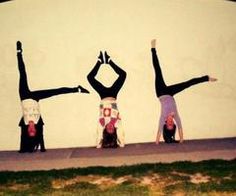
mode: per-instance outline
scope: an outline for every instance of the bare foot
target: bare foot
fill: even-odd
[[[152,39],[151,42],[151,48],[155,48],[156,46],[156,39]]]
[[[210,82],[214,82],[218,80],[217,79],[209,76],[209,80]]]

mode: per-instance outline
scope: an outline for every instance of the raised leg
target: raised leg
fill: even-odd
[[[178,93],[184,90],[185,90],[185,89],[197,84],[209,81],[209,76],[206,75],[206,76],[195,78],[192,79],[178,84],[172,85],[167,87],[167,90],[168,94],[173,96]]]
[[[162,95],[166,94],[165,89],[166,89],[166,85],[164,81],[163,74],[162,76],[162,72],[159,62],[158,57],[156,51],[156,41],[155,39],[151,41],[151,45],[152,61],[155,73],[155,88],[157,97],[158,97]]]

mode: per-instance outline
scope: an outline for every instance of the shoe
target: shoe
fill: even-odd
[[[109,64],[110,58],[111,57],[107,54],[106,50],[104,54],[105,58],[105,63],[108,64]]]
[[[40,149],[41,152],[46,152],[46,149]]]
[[[100,53],[98,57],[98,58],[100,61],[102,65],[104,62],[104,60],[102,52],[100,50]]]
[[[23,49],[22,51],[22,45],[20,41],[17,41],[17,51],[18,53],[22,53]]]
[[[78,92],[81,93],[90,93],[88,90],[79,85],[78,88]]]

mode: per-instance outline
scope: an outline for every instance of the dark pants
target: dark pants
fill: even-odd
[[[32,99],[36,101],[58,95],[63,94],[71,93],[75,93],[79,91],[77,87],[72,88],[64,87],[55,89],[51,89],[34,91],[30,91],[28,84],[26,71],[25,66],[23,59],[23,57],[21,53],[17,53],[18,67],[20,76],[19,85],[19,93],[21,101],[27,99]],[[44,141],[43,136],[43,122],[39,122],[36,126],[36,128],[37,132],[35,137],[30,137],[28,134],[28,126],[24,124],[22,120],[21,120],[20,124],[21,130],[21,134],[20,151],[18,152],[32,152],[37,149],[40,144],[40,149],[41,151],[45,151]]]
[[[152,50],[152,59],[155,72],[155,88],[157,97],[159,97],[163,95],[169,95],[173,96],[178,93],[189,87],[200,83],[205,82],[209,80],[209,78],[207,75],[202,77],[194,78],[190,80],[180,83],[168,86],[165,83],[160,66],[159,61],[157,56],[156,51],[153,47]]]
[[[28,131],[28,125],[21,125],[21,135],[20,148],[19,152],[21,153],[28,152],[33,152],[37,150],[40,144],[40,151],[44,152],[46,150],[45,148],[43,136],[43,125],[37,124],[36,127],[36,135],[32,137],[33,136],[29,136]]]

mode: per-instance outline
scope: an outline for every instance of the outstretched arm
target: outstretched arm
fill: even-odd
[[[159,144],[161,136],[163,132],[163,128],[165,123],[165,119],[163,115],[160,116],[158,131],[157,132],[156,140],[156,144]]]
[[[156,144],[159,144],[161,136],[161,132],[162,131],[158,130],[156,138]]]
[[[179,135],[180,141],[178,142],[183,143],[184,139],[183,141],[183,132],[182,128],[178,128]]]
[[[177,111],[174,115],[174,119],[176,123],[178,129],[180,142],[181,144],[183,141],[183,132],[181,120],[179,115]]]

